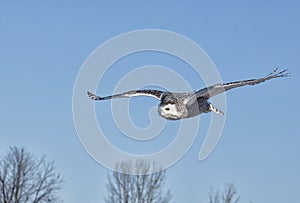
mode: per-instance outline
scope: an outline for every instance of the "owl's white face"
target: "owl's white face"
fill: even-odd
[[[167,119],[174,120],[180,119],[181,117],[181,113],[179,112],[178,111],[175,104],[167,104],[163,106],[159,106],[158,111],[159,114],[163,117]]]

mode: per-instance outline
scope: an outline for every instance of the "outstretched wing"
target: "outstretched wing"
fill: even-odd
[[[131,90],[133,91],[124,92],[126,93],[117,94],[109,96],[102,97],[95,95],[88,91],[87,93],[90,98],[94,100],[105,100],[117,98],[128,98],[138,96],[148,96],[153,97],[159,100],[161,99],[161,96],[163,92],[158,90]]]
[[[278,68],[275,68],[271,73],[266,76],[262,78],[246,80],[234,82],[226,83],[222,84],[218,84],[204,88],[194,93],[193,96],[196,96],[196,98],[201,97],[207,98],[207,99],[216,95],[224,92],[234,88],[241,87],[247,85],[255,85],[266,81],[271,79],[283,77],[289,77],[290,75],[290,73],[286,73],[287,69],[283,70],[284,71],[277,72]]]

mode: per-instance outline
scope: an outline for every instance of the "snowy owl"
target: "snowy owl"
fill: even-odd
[[[180,93],[171,92],[156,90],[133,90],[123,93],[109,96],[101,97],[93,94],[87,91],[88,96],[93,100],[105,100],[117,98],[128,98],[138,96],[148,96],[153,97],[161,101],[158,107],[158,111],[159,115],[166,119],[175,120],[193,117],[203,113],[213,112],[224,116],[224,113],[209,102],[209,98],[234,88],[241,87],[247,85],[255,85],[266,81],[271,79],[290,76],[286,69],[277,73],[278,69],[275,69],[269,74],[264,77],[256,79],[245,80],[227,83],[221,83],[210,86],[194,92]]]

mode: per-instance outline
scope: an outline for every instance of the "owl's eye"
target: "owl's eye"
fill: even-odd
[[[167,111],[169,111],[171,109],[167,107],[167,108],[164,109]]]

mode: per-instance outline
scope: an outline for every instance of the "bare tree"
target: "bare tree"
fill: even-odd
[[[226,184],[225,187],[224,192],[222,193],[219,192],[219,190],[215,191],[212,189],[210,190],[209,195],[209,203],[238,203],[239,199],[239,197],[234,197],[237,195],[237,191],[233,183],[229,184]]]
[[[46,163],[45,157],[39,158],[28,152],[24,148],[10,147],[8,153],[4,156],[1,157],[0,164],[0,203],[34,203],[57,202],[58,198],[56,193],[61,189],[63,180],[59,174],[55,172],[54,162]]]
[[[156,170],[160,168],[157,164],[153,163],[143,160],[137,160],[134,164],[129,161],[120,163],[116,165],[116,172],[112,172],[112,174],[108,175],[108,182],[107,186],[108,194],[107,198],[105,198],[105,203],[168,203],[172,197],[170,191],[163,193],[163,186],[166,176],[165,170]],[[129,175],[131,174],[140,174],[138,175]],[[154,171],[158,171],[159,172],[151,173]]]

